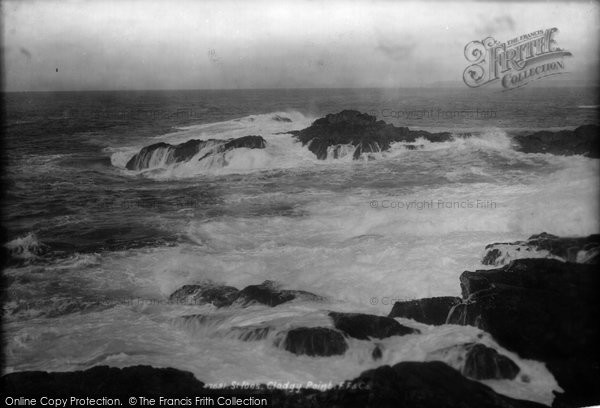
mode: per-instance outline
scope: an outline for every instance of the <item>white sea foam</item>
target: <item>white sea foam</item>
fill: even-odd
[[[523,154],[512,149],[510,137],[501,129],[485,129],[473,136],[442,143],[419,140],[411,145],[424,147],[408,151],[403,143],[394,144],[389,152],[369,153],[374,160],[351,160],[351,147],[340,148],[338,159],[317,160],[312,152],[284,132],[308,127],[313,119],[294,112],[280,112],[185,128],[147,141],[177,144],[192,139],[225,139],[259,134],[268,142],[265,149],[236,149],[199,160],[200,155],[184,163],[165,165],[158,159],[149,171],[122,173],[184,183],[192,189],[207,181],[220,184],[218,203],[209,208],[161,218],[165,228],[175,229],[184,239],[178,246],[100,253],[91,260],[47,266],[43,278],[59,280],[63,288],[81,290],[81,281],[90,294],[149,300],[65,314],[51,320],[38,318],[12,322],[7,328],[8,370],[67,370],[84,368],[95,364],[172,366],[193,371],[202,382],[337,382],[354,377],[367,368],[404,361],[425,361],[430,352],[462,342],[481,341],[513,359],[531,381],[486,381],[491,386],[504,394],[550,404],[557,384],[542,363],[522,359],[499,346],[473,327],[444,326],[434,328],[401,320],[420,329],[423,334],[383,339],[381,360],[372,361],[373,342],[349,340],[350,349],[343,357],[315,358],[294,355],[274,345],[276,337],[290,327],[332,325],[326,314],[331,310],[387,315],[395,300],[460,294],[459,276],[463,271],[486,268],[480,264],[483,248],[487,243],[521,240],[543,231],[559,235],[585,235],[598,232],[598,160],[575,156],[566,158],[543,154]],[[299,301],[270,308],[260,306],[223,308],[167,304],[168,295],[183,285],[210,281],[242,288],[268,279],[279,282],[287,289],[305,290],[324,297],[323,302]],[[143,145],[112,149],[112,165],[122,168]],[[243,343],[240,338],[245,329],[270,328],[266,337]],[[6,271],[11,276],[38,277],[32,266]],[[46,286],[33,287],[15,283],[28,296],[45,295]],[[292,122],[273,121],[274,114],[290,118]],[[181,319],[185,315],[202,315],[206,318]],[[30,247],[26,241],[13,246]]]

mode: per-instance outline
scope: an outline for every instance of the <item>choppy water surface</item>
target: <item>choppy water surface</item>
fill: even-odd
[[[423,334],[383,339],[383,359],[372,361],[372,342],[352,340],[345,356],[324,358],[298,357],[273,345],[283,329],[301,326],[332,326],[326,313],[335,310],[388,315],[394,300],[459,294],[458,276],[465,270],[481,269],[481,253],[488,242],[522,239],[543,231],[559,235],[585,235],[598,232],[598,159],[519,153],[513,149],[512,135],[541,129],[571,128],[598,120],[595,90],[533,89],[500,94],[475,93],[471,91],[349,90],[5,94],[8,109],[4,217],[9,246],[18,259],[6,269],[9,296],[4,306],[7,371],[83,369],[97,364],[169,366],[189,370],[204,382],[257,382],[333,383],[352,378],[367,368],[409,360],[424,360],[429,352],[461,342],[481,340],[512,357],[532,381],[487,381],[501,393],[548,403],[557,384],[541,363],[519,359],[473,328],[453,326],[429,327],[405,319],[401,322],[421,329]],[[320,161],[286,132],[308,127],[316,118],[345,109],[371,111],[390,123],[418,128],[452,131],[457,137],[453,142],[434,144],[423,141],[421,150],[409,150],[402,144],[354,162],[350,156]],[[305,290],[324,297],[323,301],[296,301],[271,308],[264,306],[216,308],[212,306],[168,303],[168,296],[184,284],[212,282],[240,287],[272,280],[289,289]],[[159,162],[144,171],[126,170],[125,163],[144,146],[159,142],[177,144],[192,139],[225,139],[259,134],[267,141],[266,149],[234,149],[210,161],[191,160],[173,165]],[[383,117],[391,113],[425,109],[456,111],[480,109],[495,112],[495,117],[420,117]],[[239,338],[244,327],[269,327],[268,337],[246,343]],[[200,318],[181,318],[187,315],[205,315]]]

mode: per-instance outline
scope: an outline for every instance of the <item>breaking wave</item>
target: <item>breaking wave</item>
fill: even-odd
[[[395,142],[389,151],[384,151],[373,145],[372,152],[356,154],[357,147],[350,144],[329,146],[325,160],[319,160],[304,146],[289,133],[308,127],[315,118],[296,112],[274,112],[261,115],[253,115],[233,120],[185,127],[173,133],[154,137],[151,144],[144,146],[133,146],[110,149],[112,165],[131,175],[141,175],[157,179],[184,178],[206,175],[242,174],[252,172],[296,168],[309,168],[339,163],[352,163],[356,155],[362,161],[394,159],[419,152],[448,151],[461,156],[469,152],[499,154],[508,159],[526,159],[527,155],[514,150],[516,144],[508,132],[498,128],[492,128],[464,133],[455,130],[451,141],[434,143],[421,138],[412,143]],[[252,135],[260,135],[264,143],[264,148],[249,148],[242,145],[231,149],[222,148],[229,143]],[[194,146],[193,153],[177,153]],[[426,160],[427,156],[419,156]]]

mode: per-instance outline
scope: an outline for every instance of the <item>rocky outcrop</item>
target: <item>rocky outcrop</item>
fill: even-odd
[[[208,389],[190,373],[170,368],[156,368],[145,366],[118,368],[99,366],[84,371],[51,373],[34,371],[7,374],[0,378],[0,387],[5,395],[20,397],[78,397],[101,398],[121,397],[123,405],[132,396],[158,398],[190,398],[193,406],[196,397],[211,397],[236,396],[240,398],[267,398],[271,406],[301,407],[305,408],[356,407],[390,408],[403,407],[436,408],[440,407],[453,408],[542,408],[540,404],[514,399],[497,394],[490,387],[468,379],[452,368],[442,362],[404,362],[392,366],[384,366],[362,373],[358,378],[328,390],[303,389],[292,391],[279,390],[264,386],[242,390],[229,387],[218,389]]]
[[[340,355],[345,353],[348,347],[343,335],[338,331],[330,328],[322,327],[303,327],[290,330],[286,333],[282,343],[284,349],[298,355],[319,356],[325,356]]]
[[[455,297],[437,297],[433,298],[429,298],[407,301],[396,302],[390,312],[389,317],[399,317],[406,318],[430,325],[440,325],[446,323],[447,318],[452,307],[462,302],[461,298]]]
[[[197,304],[205,304],[210,303],[217,307],[224,307],[233,305],[234,303],[245,307],[254,304],[263,304],[272,307],[297,299],[311,301],[321,301],[322,297],[305,291],[297,290],[291,290],[281,289],[274,281],[265,281],[261,284],[248,286],[241,290],[230,286],[221,285],[217,285],[213,283],[190,285],[185,285],[171,294],[169,300],[174,303]]]
[[[170,295],[169,301],[173,303],[196,304],[198,305],[210,303],[217,307],[222,307],[231,305],[238,297],[239,293],[238,289],[230,286],[210,284],[204,284],[200,285],[185,285]]]
[[[297,290],[288,290],[280,289],[276,283],[272,281],[266,281],[259,285],[250,285],[240,291],[236,302],[244,306],[257,303],[266,305],[272,307],[297,299],[312,301],[317,301],[322,300],[322,298],[309,292]]]
[[[411,334],[420,333],[419,330],[407,327],[402,325],[395,320],[388,317],[365,314],[353,313],[344,313],[332,312],[328,314],[332,318],[335,328],[341,331],[350,337],[362,340],[368,340],[372,338],[381,339],[392,336],[401,336]]]
[[[266,141],[260,136],[245,136],[243,137],[229,140],[223,144],[216,145],[213,149],[201,157],[199,161],[203,160],[208,157],[235,149],[239,148],[260,149],[264,149],[266,146]]]
[[[266,141],[260,136],[255,136],[251,135],[229,140],[220,140],[210,139],[206,141],[193,139],[177,145],[173,145],[162,142],[147,146],[143,148],[127,162],[126,168],[130,170],[141,170],[160,166],[189,161],[203,149],[210,149],[199,160],[224,152],[239,148],[262,149],[266,147]]]
[[[519,259],[500,269],[471,272],[464,272],[460,278],[464,302],[455,308],[449,319],[449,323],[474,325],[486,331],[502,346],[518,353],[521,357],[544,361],[566,393],[559,398],[557,403],[592,405],[600,402],[600,390],[590,384],[600,384],[600,329],[597,323],[600,319],[600,277],[594,265],[567,263],[549,259]]]
[[[514,379],[521,370],[511,359],[504,355],[500,354],[494,349],[478,343],[465,343],[437,350],[428,354],[426,359],[429,361],[442,361],[461,372],[464,375],[470,378],[478,380],[499,379]]]
[[[166,164],[176,163],[190,160],[195,155],[203,148],[216,141],[205,141],[192,139],[181,144],[173,145],[162,142],[150,145],[143,148],[127,162],[126,167],[129,170],[140,170],[152,167],[153,161],[157,163],[162,161]]]
[[[585,237],[570,238],[560,237],[545,233],[530,236],[526,241],[518,241],[510,243],[496,243],[485,246],[485,253],[482,260],[482,264],[498,266],[508,264],[511,260],[527,258],[549,258],[561,260],[564,262],[571,262],[592,264],[596,264],[600,263],[600,235],[596,234]]]
[[[304,145],[308,145],[309,150],[315,154],[319,160],[327,159],[329,147],[334,148],[333,152],[339,152],[340,146],[351,146],[353,150],[353,158],[358,159],[364,153],[385,151],[389,150],[391,144],[395,142],[404,142],[413,143],[418,138],[424,138],[432,142],[439,142],[452,140],[451,134],[446,132],[433,134],[425,131],[412,131],[405,127],[396,127],[381,120],[377,121],[376,117],[353,110],[345,110],[336,114],[330,114],[313,122],[311,126],[303,130],[290,132]]]
[[[517,149],[526,153],[548,153],[556,155],[584,155],[593,158],[600,158],[599,127],[596,125],[586,125],[578,127],[574,130],[562,130],[557,132],[543,131],[528,135],[521,135],[514,137],[519,145]]]

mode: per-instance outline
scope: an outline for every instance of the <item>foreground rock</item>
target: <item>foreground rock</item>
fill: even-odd
[[[494,349],[481,344],[473,343],[465,343],[438,350],[428,354],[427,360],[432,361],[442,361],[461,372],[464,376],[477,380],[500,379],[514,379],[521,370],[511,359],[504,355],[500,354]]]
[[[210,156],[227,151],[239,148],[261,149],[266,147],[266,141],[260,136],[245,136],[237,139],[221,140],[210,139],[206,141],[193,139],[177,145],[173,145],[162,142],[144,147],[127,162],[126,168],[130,170],[141,170],[156,167],[160,165],[167,165],[191,160],[197,154],[204,149],[211,149],[198,160],[202,160]]]
[[[485,246],[485,253],[482,262],[485,265],[493,265],[498,266],[508,264],[511,260],[527,258],[552,258],[567,262],[594,264],[600,263],[600,235],[597,234],[579,238],[564,238],[545,233],[542,233],[537,235],[533,235],[525,241],[518,241],[510,243],[496,243]]]
[[[543,407],[543,405],[531,402],[518,400],[499,395],[487,386],[475,381],[467,379],[454,369],[441,362],[404,362],[391,366],[384,366],[362,373],[359,377],[345,386],[351,391],[343,392],[333,390],[317,395],[315,400],[319,402],[318,406],[369,407],[415,407],[424,408],[445,407],[449,408],[490,407]]]
[[[514,138],[519,143],[518,150],[527,153],[548,153],[556,155],[584,155],[593,158],[600,158],[599,127],[595,125],[586,125],[578,127],[574,130],[562,130],[557,132],[543,131],[528,135],[521,135]]]
[[[384,366],[362,373],[358,378],[326,391],[319,391],[312,389],[302,389],[297,392],[270,389],[265,386],[251,389],[208,389],[190,373],[170,368],[163,369],[146,366],[129,367],[121,369],[102,366],[83,371],[50,373],[33,371],[8,374],[0,378],[0,387],[5,395],[31,397],[43,396],[52,397],[118,397],[127,398],[131,396],[168,397],[186,397],[190,398],[207,396],[215,398],[226,395],[235,395],[241,398],[255,397],[260,398],[267,397],[272,406],[325,408],[334,407],[363,407],[384,408],[388,407],[451,408],[536,408],[544,406],[536,403],[513,399],[498,394],[486,385],[465,378],[457,371],[441,362],[420,363],[416,362],[405,362],[392,366]]]
[[[212,283],[192,285],[185,285],[171,294],[169,298],[171,302],[200,305],[210,303],[217,307],[224,307],[233,305],[234,303],[245,307],[254,304],[263,304],[272,307],[297,299],[311,301],[319,301],[323,299],[319,296],[305,291],[280,289],[278,285],[272,281],[266,281],[261,284],[248,286],[241,290],[230,286],[218,285]]]
[[[286,334],[282,344],[284,349],[298,355],[319,356],[330,356],[343,354],[348,350],[348,345],[343,336],[339,331],[324,327],[317,327],[309,328],[303,327],[289,330]]]
[[[562,404],[580,406],[600,403],[600,347],[600,329],[598,323],[600,319],[600,277],[594,265],[568,263],[547,259],[519,259],[500,269],[462,273],[460,280],[465,302],[454,309],[448,322],[476,326],[490,333],[499,344],[508,349],[516,352],[522,357],[546,362],[547,366],[565,392],[557,401],[558,406]]]
[[[441,142],[451,140],[451,133],[431,133],[424,131],[412,131],[405,127],[396,127],[381,120],[377,121],[376,117],[353,110],[345,110],[336,114],[330,114],[313,122],[311,126],[303,130],[291,132],[304,145],[308,145],[309,150],[315,154],[319,160],[327,159],[329,153],[333,157],[339,157],[341,151],[352,152],[353,158],[358,159],[364,153],[385,151],[389,150],[391,144],[395,142],[404,142],[413,143],[418,138],[423,138],[433,142]],[[342,146],[348,146],[352,149],[342,149]]]
[[[427,298],[409,301],[396,302],[393,307],[389,315],[390,318],[399,317],[406,318],[430,325],[438,325],[445,324],[452,307],[462,302],[462,299],[457,297],[437,297],[433,298]]]
[[[20,372],[4,375],[0,381],[0,387],[3,391],[3,395],[22,396],[103,397],[124,397],[141,395],[153,397],[158,397],[162,395],[175,395],[188,396],[191,391],[202,390],[204,384],[196,379],[191,373],[171,368],[156,368],[142,365],[122,368],[103,366],[97,366],[84,371],[50,373],[38,371]]]
[[[420,333],[419,330],[407,327],[402,325],[392,318],[367,314],[351,313],[344,313],[332,312],[328,314],[332,319],[335,327],[351,337],[362,340],[368,340],[371,338],[381,339],[392,336],[401,336],[411,334]]]

